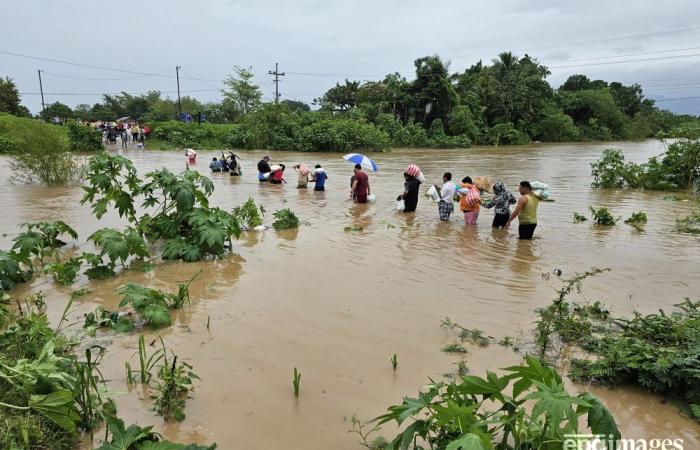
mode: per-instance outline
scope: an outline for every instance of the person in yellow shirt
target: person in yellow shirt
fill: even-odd
[[[519,191],[521,196],[518,200],[515,208],[506,224],[506,228],[510,228],[510,224],[517,216],[519,223],[519,239],[530,240],[533,238],[534,231],[537,226],[537,210],[539,202],[539,198],[532,193],[532,187],[528,181],[522,181],[519,186]]]

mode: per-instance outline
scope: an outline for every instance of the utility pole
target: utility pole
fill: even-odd
[[[274,83],[275,81],[275,104],[278,104],[279,100],[279,77],[281,76],[285,76],[284,72],[280,73],[278,69],[278,64],[276,61],[275,66],[275,70],[273,71],[268,71],[269,74],[275,76]]]
[[[46,112],[45,111],[45,103],[44,98],[42,81],[41,74],[41,70],[38,70],[38,76],[39,80],[41,97],[42,109],[42,113]]]
[[[177,86],[178,106],[178,110],[179,114],[178,116],[178,120],[181,120],[182,114],[181,104],[180,93],[179,74],[179,70],[182,66],[176,66],[176,72]]]

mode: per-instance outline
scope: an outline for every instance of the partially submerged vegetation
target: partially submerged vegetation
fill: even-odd
[[[635,312],[632,318],[615,317],[599,302],[580,304],[568,301],[567,296],[575,290],[580,291],[582,282],[585,278],[601,273],[600,269],[594,269],[566,281],[553,303],[537,311],[539,317],[535,333],[535,340],[541,357],[547,356],[559,343],[578,347],[592,354],[595,358],[575,358],[572,362],[571,376],[575,379],[614,385],[631,382],[653,391],[661,393],[681,403],[691,415],[700,421],[700,375],[697,370],[697,362],[700,357],[700,301],[687,300],[676,305],[674,311],[668,314],[662,310],[653,314],[643,314]]]
[[[672,136],[679,139],[668,145],[665,152],[661,155],[650,158],[646,163],[639,164],[625,161],[625,157],[621,150],[609,149],[605,150],[600,159],[595,162],[591,163],[594,187],[619,189],[624,188],[641,188],[653,190],[686,190],[700,193],[700,125],[677,128]]]
[[[74,449],[82,432],[91,433],[102,423],[107,423],[106,441],[99,449],[106,450],[142,449],[159,450],[178,449],[186,446],[165,441],[149,427],[143,429],[132,425],[126,430],[123,422],[117,418],[115,404],[108,396],[99,367],[106,350],[100,346],[88,344],[78,351],[80,335],[68,336],[61,329],[71,305],[67,304],[62,318],[56,328],[51,327],[45,311],[45,303],[41,294],[36,294],[18,303],[18,309],[10,311],[0,302],[0,418],[0,447],[10,449],[38,448],[56,450]],[[156,410],[165,417],[183,417],[183,387],[190,389],[193,376],[190,365],[176,364],[176,356],[171,361],[165,357],[158,373],[159,383],[156,387]],[[215,447],[194,446],[189,448],[205,450]]]
[[[365,425],[354,419],[355,432],[361,437],[361,444],[372,450],[386,449],[479,450],[493,449],[506,450],[545,448],[562,448],[566,435],[584,433],[602,434],[613,440],[619,439],[620,433],[613,417],[598,398],[588,393],[572,395],[567,392],[561,378],[554,369],[548,367],[535,358],[527,357],[525,365],[503,368],[505,374],[501,376],[489,371],[485,378],[464,374],[455,380],[432,382],[420,390],[416,398],[405,398],[401,404],[390,406],[387,413],[374,419],[375,426],[369,431],[364,430]],[[371,435],[379,430],[380,425],[393,421],[404,428],[390,442],[380,437],[371,440]],[[580,417],[586,419],[586,427],[582,429]]]

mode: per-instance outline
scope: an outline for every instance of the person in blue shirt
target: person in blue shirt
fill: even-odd
[[[317,164],[313,172],[311,180],[315,182],[314,191],[325,191],[325,183],[328,177],[321,165]]]
[[[222,170],[221,164],[220,163],[217,159],[215,156],[208,167],[213,171],[211,172],[221,172]]]

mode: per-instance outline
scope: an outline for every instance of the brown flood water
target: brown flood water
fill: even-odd
[[[298,231],[277,232],[273,230],[244,234],[235,246],[234,254],[222,260],[192,264],[165,263],[146,273],[128,271],[111,280],[92,282],[82,279],[72,288],[87,287],[93,292],[77,302],[73,316],[78,331],[83,313],[100,304],[112,309],[119,302],[114,290],[129,280],[169,290],[202,268],[205,273],[192,284],[193,305],[178,313],[173,327],[159,331],[168,346],[191,364],[202,379],[186,407],[187,420],[178,424],[164,424],[151,410],[147,392],[125,386],[124,362],[137,350],[137,336],[98,333],[98,340],[109,345],[103,369],[126,423],[152,424],[168,438],[200,443],[216,441],[222,449],[358,449],[355,436],[347,433],[353,414],[364,420],[378,416],[406,395],[412,395],[431,378],[454,370],[458,359],[439,350],[454,338],[438,325],[447,316],[469,328],[478,328],[498,340],[507,335],[528,341],[535,309],[550,302],[561,280],[542,276],[559,267],[565,278],[594,266],[613,270],[584,282],[585,299],[604,301],[617,314],[666,308],[700,291],[700,238],[673,233],[674,217],[689,210],[688,203],[662,200],[664,193],[592,190],[589,164],[607,147],[622,148],[630,160],[640,161],[663,150],[657,141],[613,144],[571,144],[453,150],[404,150],[375,155],[381,171],[369,176],[377,204],[356,206],[347,198],[351,168],[338,154],[272,153],[273,162],[323,164],[329,174],[326,193],[295,189],[295,174],[290,169],[288,186],[259,185],[254,167],[263,152],[242,152],[244,176],[212,175],[216,188],[211,203],[228,209],[251,196],[269,212],[288,206],[306,222]],[[535,241],[519,243],[514,233],[491,231],[492,211],[483,210],[477,227],[466,227],[458,216],[449,223],[439,223],[436,206],[421,196],[416,214],[404,215],[395,212],[395,198],[402,189],[402,171],[409,162],[419,164],[430,183],[437,183],[446,169],[457,177],[483,175],[502,181],[514,192],[521,178],[549,182],[557,202],[541,204]],[[64,219],[81,234],[77,246],[89,248],[84,239],[100,226],[123,227],[124,223],[112,214],[98,221],[79,203],[81,189],[8,185],[6,159],[0,160],[1,248],[7,247],[21,222]],[[628,438],[684,438],[687,448],[698,448],[700,427],[658,396],[633,388],[607,389],[573,384],[574,389],[588,389],[603,398]],[[650,219],[643,233],[623,224],[606,229],[571,222],[574,211],[588,214],[587,205],[605,205],[622,218],[643,209]],[[522,356],[495,344],[482,348],[471,348],[465,362],[474,375],[518,362]],[[182,152],[126,152],[141,172],[164,166],[176,171],[185,168]],[[43,277],[30,287],[48,293],[52,318],[59,317],[70,291]],[[300,399],[294,398],[291,384],[293,366],[302,372]],[[214,152],[201,151],[199,169],[205,172]],[[398,370],[393,372],[388,358],[398,354]],[[345,226],[362,226],[362,232],[344,232]],[[384,436],[393,436],[395,427],[386,425]],[[146,331],[149,340],[157,334]]]

